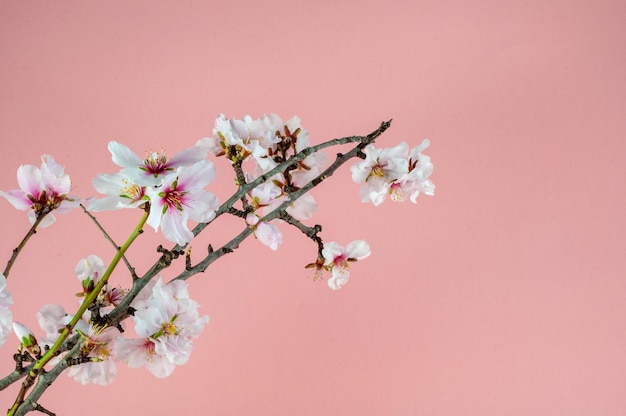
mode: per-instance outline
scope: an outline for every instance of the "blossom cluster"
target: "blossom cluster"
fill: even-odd
[[[200,316],[198,312],[199,304],[190,298],[186,282],[177,280],[165,284],[160,277],[145,286],[131,304],[135,311],[133,318],[137,338],[125,338],[118,327],[101,325],[87,312],[81,316],[74,327],[74,331],[80,335],[80,352],[67,375],[82,384],[93,383],[103,385],[111,383],[117,373],[117,362],[124,363],[132,368],[145,367],[157,377],[165,377],[171,374],[176,366],[186,363],[190,356],[194,341],[208,322],[208,316]],[[21,342],[22,346],[31,351],[35,349],[39,352],[49,348],[57,341],[60,331],[68,325],[74,316],[66,312],[62,305],[49,304],[43,306],[37,314],[37,320],[45,335],[38,338],[23,325],[13,321],[13,328]],[[104,262],[97,256],[91,255],[77,264],[75,271],[84,288],[92,286],[104,272]],[[127,292],[114,289],[106,289],[101,299],[122,298]],[[64,355],[59,355],[51,364],[58,362]],[[103,309],[110,305],[107,300]],[[116,291],[120,296],[110,294]]]
[[[0,193],[14,207],[27,211],[33,228],[49,226],[54,220],[54,213],[64,212],[81,204],[91,211],[115,210],[133,208],[144,210],[145,223],[182,248],[195,238],[187,222],[207,223],[224,211],[240,217],[257,240],[276,251],[284,241],[279,227],[284,221],[300,229],[318,244],[317,259],[307,266],[316,268],[316,280],[329,272],[328,285],[333,291],[342,288],[350,278],[350,263],[365,259],[371,254],[370,244],[363,240],[355,240],[343,246],[333,241],[324,242],[317,234],[321,226],[308,227],[300,222],[311,219],[318,206],[312,195],[298,191],[327,176],[327,155],[312,148],[308,131],[302,127],[298,116],[284,122],[274,113],[257,119],[247,116],[242,119],[228,118],[222,114],[216,118],[212,137],[201,138],[193,145],[170,158],[164,150],[147,152],[142,159],[126,145],[113,141],[107,145],[113,162],[122,168],[116,173],[98,174],[92,181],[93,187],[104,197],[83,199],[70,196],[71,182],[63,167],[48,155],[43,155],[41,167],[23,165],[18,168],[17,179],[20,189]],[[5,276],[0,274],[0,346],[5,342],[12,328],[20,341],[20,352],[25,351],[37,360],[42,358],[42,352],[57,349],[65,339],[60,333],[79,335],[79,352],[70,358],[67,351],[57,351],[48,365],[66,359],[71,363],[68,375],[79,383],[110,384],[117,374],[117,363],[123,363],[132,368],[144,367],[156,377],[166,377],[189,359],[194,342],[208,323],[208,316],[200,316],[198,303],[190,298],[187,285],[182,279],[165,283],[160,276],[151,275],[134,298],[127,297],[133,291],[110,286],[107,279],[111,272],[99,256],[91,255],[78,262],[74,270],[82,290],[77,295],[81,301],[80,314],[67,313],[61,305],[49,304],[42,307],[36,316],[43,334],[37,337],[24,326],[15,321],[9,308],[13,302]],[[434,185],[430,179],[434,166],[423,152],[430,144],[426,140],[411,150],[406,142],[390,148],[376,148],[371,144],[360,146],[358,155],[362,160],[351,167],[352,180],[360,185],[360,201],[380,205],[388,196],[397,203],[409,199],[414,203],[420,193],[434,195]],[[244,188],[239,199],[240,208],[221,209],[217,197],[206,189],[216,178],[215,165],[207,159],[209,155],[226,158],[233,166],[239,191]],[[123,322],[112,324],[105,317],[125,301],[130,305],[126,316],[132,315],[136,337],[125,337]]]
[[[229,119],[222,113],[216,120],[212,136],[201,139],[196,143],[217,157],[223,156],[240,169],[242,174],[237,180],[249,183],[260,176],[268,173],[287,160],[311,145],[309,132],[303,128],[298,117],[294,117],[284,122],[276,114],[269,114],[257,119],[247,116],[242,119]],[[282,234],[276,225],[269,222],[261,221],[262,217],[283,203],[289,201],[286,212],[298,220],[309,220],[317,209],[317,204],[312,195],[306,194],[295,200],[290,199],[290,193],[298,190],[320,174],[326,162],[326,155],[321,152],[314,152],[293,166],[272,176],[266,181],[249,191],[250,205],[247,210],[246,221],[259,241],[273,250],[277,249],[282,242]],[[246,183],[239,183],[240,187]]]
[[[108,196],[88,204],[89,208],[94,211],[131,208],[147,204],[150,213],[147,223],[157,231],[161,228],[163,236],[169,240],[183,246],[190,242],[194,237],[187,224],[189,219],[198,222],[205,222],[212,219],[219,204],[217,197],[203,188],[215,179],[215,168],[212,162],[206,160],[206,151],[197,146],[186,149],[169,158],[165,152],[150,152],[142,159],[126,146],[113,140],[108,147],[114,162],[123,168],[117,174],[99,174],[93,181],[94,188],[99,192]]]
[[[378,149],[371,144],[364,149],[365,159],[351,167],[352,177],[355,183],[362,184],[360,188],[360,197],[363,202],[371,202],[376,206],[381,204],[389,194],[393,201],[403,202],[409,197],[414,204],[420,193],[433,195],[435,186],[429,178],[434,168],[429,157],[421,153],[431,144],[427,138],[421,144],[410,150],[408,144],[403,142],[394,147]]]

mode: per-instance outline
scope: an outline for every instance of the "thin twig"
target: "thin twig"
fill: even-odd
[[[91,212],[87,210],[87,209],[81,202],[80,206],[83,210],[86,215],[90,218],[108,241],[114,246],[116,250],[119,250],[120,248],[110,236]],[[125,256],[122,256],[122,260],[125,264],[131,274],[133,280],[137,280],[137,276],[135,270],[129,262]]]
[[[25,236],[17,247],[12,251],[12,255],[7,264],[2,274],[8,279],[9,274],[17,258],[28,241],[35,233],[36,235],[36,230],[40,224],[43,220],[51,211],[47,207],[42,211],[40,212],[35,221]]]

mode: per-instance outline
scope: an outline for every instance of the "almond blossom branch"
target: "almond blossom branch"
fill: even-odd
[[[261,175],[241,188],[226,201],[217,209],[214,219],[208,222],[198,224],[192,231],[195,237],[205,228],[217,218],[226,212],[243,196],[248,192],[268,180],[273,176],[282,172],[289,167],[304,159],[308,156],[324,148],[358,142],[358,153],[362,153],[362,149],[373,142],[390,127],[392,119],[381,123],[380,127],[366,136],[350,136],[338,139],[334,139],[317,145],[306,148],[301,151],[265,174]],[[324,179],[319,179],[320,182]]]
[[[143,231],[143,227],[149,214],[145,212],[142,218],[125,243],[118,251],[101,278],[95,286],[92,292],[85,297],[81,305],[70,321],[63,329],[54,344],[50,348],[33,366],[29,372],[27,377],[24,381],[13,406],[6,416],[12,416],[23,401],[25,394],[30,388],[36,379],[41,376],[45,365],[54,357],[56,356],[67,338],[90,305],[94,302],[123,255],[134,241]]]
[[[364,147],[371,143],[388,128],[390,122],[382,123],[380,128],[368,136],[358,138],[361,140],[351,140],[355,137],[347,138],[350,142],[359,141],[358,145],[348,152],[344,154],[338,154],[335,161],[325,170],[319,175],[297,191],[293,192],[289,194],[289,200],[283,203],[267,215],[261,218],[261,221],[267,222],[281,217],[293,202],[326,179],[333,175],[338,168],[352,158],[357,157]],[[219,249],[208,254],[204,259],[194,266],[186,270],[172,280],[186,280],[197,273],[204,272],[209,265],[224,255],[233,251],[239,247],[240,243],[252,234],[252,230],[248,227],[238,235]],[[298,154],[265,175],[267,180],[276,173],[273,170],[290,165],[289,161],[299,156]],[[258,177],[256,181],[250,182],[249,186],[257,186]],[[300,153],[303,153],[311,148],[307,148]],[[340,141],[345,139],[337,139],[332,141]],[[324,145],[331,142],[325,142]]]
[[[212,220],[198,224],[192,231],[195,237],[199,234],[218,217],[225,213],[234,214],[232,206],[251,190],[270,179],[270,178],[314,153],[325,148],[352,143],[359,143],[352,150],[345,154],[338,154],[334,163],[306,185],[295,192],[289,194],[290,199],[261,219],[263,221],[269,221],[278,217],[298,198],[330,176],[342,165],[352,158],[359,157],[365,147],[373,142],[391,126],[391,120],[382,123],[376,130],[365,136],[351,136],[330,140],[315,146],[306,148],[268,172],[245,184],[217,209],[215,216]],[[151,279],[164,269],[170,266],[172,258],[162,255],[160,259],[142,276],[137,279],[123,300],[106,317],[109,325],[114,326],[130,316],[131,309],[130,304]],[[251,227],[247,227],[230,241],[217,250],[213,250],[209,245],[209,254],[194,266],[186,264],[185,270],[172,280],[186,280],[197,273],[204,272],[209,265],[221,257],[232,252],[238,248],[241,242],[252,234]],[[176,244],[170,252],[177,252],[186,247]]]
[[[45,343],[39,345],[32,334],[32,341],[37,348],[15,357],[16,369],[0,381],[0,390],[25,377],[8,415],[23,415],[33,410],[55,416],[37,401],[63,371],[74,365],[68,374],[78,382],[108,383],[115,373],[115,361],[124,362],[130,367],[144,366],[157,377],[167,377],[176,365],[184,364],[189,354],[192,340],[197,338],[209,319],[197,313],[198,303],[189,298],[185,281],[196,274],[204,272],[215,260],[235,251],[250,234],[273,251],[282,243],[282,235],[274,220],[283,220],[317,243],[318,250],[316,262],[307,266],[330,272],[329,286],[337,291],[349,278],[348,264],[371,255],[369,245],[363,240],[356,240],[344,247],[334,242],[322,242],[322,225],[307,226],[300,221],[311,217],[316,205],[312,196],[306,194],[334,174],[344,164],[352,158],[365,159],[352,167],[353,181],[364,184],[360,193],[380,197],[372,201],[376,206],[386,197],[403,201],[410,195],[412,202],[419,192],[428,193],[434,185],[420,187],[433,169],[429,158],[419,153],[429,145],[427,141],[409,152],[406,142],[389,151],[368,146],[390,127],[391,120],[383,123],[367,136],[351,136],[330,140],[315,146],[310,145],[308,132],[299,127],[300,119],[296,117],[284,124],[276,115],[267,116],[260,121],[227,121],[222,114],[215,123],[220,140],[206,138],[171,158],[162,153],[151,152],[143,161],[125,146],[115,142],[108,143],[114,162],[124,168],[118,175],[100,175],[94,185],[98,191],[109,196],[88,207],[92,210],[143,207],[144,214],[139,224],[123,246],[119,247],[85,206],[79,205],[118,252],[105,270],[103,261],[94,255],[82,260],[75,270],[82,283],[84,300],[74,315],[67,314],[60,305],[46,305],[46,315],[56,323],[39,324],[47,333]],[[144,223],[161,230],[166,239],[176,243],[173,248],[156,247],[161,257],[140,277],[126,259],[125,252],[142,231]],[[198,263],[192,263],[190,242],[218,217],[226,213],[244,219],[246,227],[215,251],[210,244]],[[235,173],[237,190],[220,206],[216,196],[204,189],[215,176],[215,167],[206,157],[207,153],[220,154],[218,145],[227,150]],[[108,290],[107,281],[121,259],[132,275],[132,287],[127,291],[119,288]],[[158,274],[184,255],[184,270],[166,284]],[[347,153],[337,153],[334,161],[325,169],[327,155],[318,151],[326,148],[349,144]],[[133,339],[121,337],[122,322],[132,316],[138,337]],[[35,224],[7,265],[6,275],[24,244],[34,233],[45,214],[39,215]],[[256,162],[256,177],[244,172],[241,164],[250,155]],[[94,366],[114,365],[99,375],[88,374]],[[30,347],[29,338],[15,330],[22,342],[20,349]],[[62,202],[79,201],[66,198],[64,193],[58,193],[57,208]],[[218,129],[230,122],[234,128],[223,135]],[[13,301],[3,293],[0,298],[6,306]],[[63,320],[58,320],[55,309],[48,306],[61,308]],[[192,231],[187,225],[187,219],[198,224]],[[258,132],[259,125],[266,130],[259,136],[247,132]],[[91,319],[82,318],[88,309],[93,313]],[[0,293],[4,290],[7,281],[0,281]],[[285,132],[271,128],[280,123]],[[55,168],[54,172],[59,178],[63,169]],[[372,174],[376,179],[365,184]],[[52,368],[51,359],[58,361]]]

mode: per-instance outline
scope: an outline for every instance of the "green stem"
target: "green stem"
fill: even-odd
[[[95,301],[99,293],[107,283],[110,276],[130,246],[138,236],[142,233],[144,225],[148,217],[148,212],[144,212],[142,218],[125,243],[119,248],[110,264],[92,291],[86,296],[81,305],[69,323],[63,329],[55,343],[50,348],[33,366],[29,372],[28,378],[24,382],[23,387],[27,385],[27,388],[22,388],[13,406],[6,415],[13,416],[23,401],[26,391],[32,385],[34,380],[46,365],[57,353],[91,304]]]

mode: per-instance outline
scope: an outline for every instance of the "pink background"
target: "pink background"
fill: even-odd
[[[276,254],[252,239],[191,282],[191,292],[211,319],[187,364],[162,381],[143,370],[122,368],[113,386],[81,386],[62,376],[40,403],[61,415],[151,414],[280,415],[622,415],[626,413],[626,282],[625,203],[626,5],[617,1],[316,1],[275,1],[95,2],[3,1],[0,6],[0,190],[16,189],[15,172],[20,163],[39,164],[40,154],[52,153],[72,177],[76,195],[94,196],[90,181],[94,174],[117,171],[105,147],[109,140],[123,141],[137,152],[164,147],[172,154],[211,134],[214,118],[221,111],[232,117],[276,112],[286,119],[297,113],[315,141],[373,131],[383,119],[395,119],[379,146],[430,139],[437,196],[419,198],[418,205],[387,203],[378,208],[360,203],[347,167],[314,193],[321,206],[313,221],[324,226],[323,238],[345,243],[360,237],[371,242],[373,257],[355,265],[350,283],[338,293],[311,279],[303,266],[315,258],[315,246],[300,233],[283,227],[286,243]],[[84,215],[77,211],[60,217],[56,225],[39,232],[20,258],[8,282],[15,299],[15,319],[36,329],[35,313],[43,303],[61,303],[73,309],[78,283],[72,270],[79,259],[93,253],[109,260],[113,252]],[[0,261],[3,265],[29,226],[25,215],[0,200]],[[140,271],[152,263],[160,236],[148,231],[129,255]],[[116,239],[122,241],[139,215],[132,211],[98,216]],[[218,245],[242,225],[231,219],[220,223],[207,239]],[[229,170],[219,162],[219,180],[212,189],[223,199],[233,190]],[[0,349],[2,376],[10,370],[15,337]],[[0,392],[1,406],[9,407],[16,391]],[[127,286],[123,272],[113,280]]]

